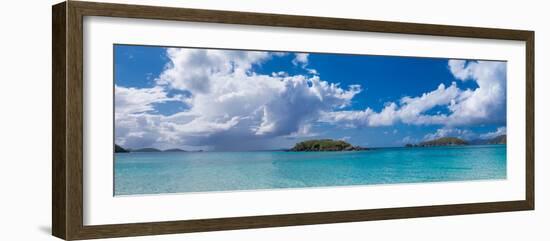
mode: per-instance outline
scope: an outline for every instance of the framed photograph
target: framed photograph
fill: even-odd
[[[53,6],[53,196],[52,235],[69,240],[331,223],[528,210],[534,210],[534,32],[530,31],[237,12],[70,1]]]

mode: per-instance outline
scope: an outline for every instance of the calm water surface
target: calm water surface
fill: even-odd
[[[477,146],[410,148],[387,148],[364,151],[344,152],[172,152],[146,153],[115,153],[115,195],[174,193],[216,191],[315,187],[384,184],[501,179],[506,179],[506,145],[501,145]]]

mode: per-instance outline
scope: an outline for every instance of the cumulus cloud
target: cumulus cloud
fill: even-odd
[[[469,140],[474,138],[478,136],[473,132],[472,131],[467,129],[451,128],[441,128],[437,130],[435,131],[437,132],[426,134],[423,139],[424,140],[431,140],[440,138],[445,137],[455,137],[468,140]]]
[[[484,123],[504,123],[506,116],[506,92],[506,63],[491,61],[478,61],[450,60],[448,64],[449,70],[458,81],[474,81],[479,86],[475,89],[460,89],[454,81],[449,87],[441,84],[434,90],[415,97],[402,97],[399,102],[390,102],[378,113],[369,108],[357,111],[339,111],[324,113],[321,121],[337,124],[342,124],[355,127],[360,126],[389,126],[398,122],[407,124],[422,125],[433,125],[457,126]],[[425,114],[437,106],[446,108],[448,114]]]
[[[310,74],[315,75],[319,75],[319,73],[316,69],[306,68],[306,71]]]
[[[399,104],[394,102],[387,103],[385,107],[380,112],[376,112],[369,108],[362,111],[340,111],[323,113],[322,121],[330,123],[343,123],[351,127],[368,126],[389,126],[399,122],[410,124],[444,124],[446,117],[443,115],[424,115],[423,113],[437,106],[448,104],[453,102],[454,100],[463,98],[470,92],[466,91],[462,92],[456,87],[456,83],[452,83],[448,88],[441,83],[436,90],[429,92],[417,97],[404,97],[400,100]]]
[[[300,76],[287,77],[280,80],[274,80],[282,84],[281,89],[265,103],[258,107],[262,110],[261,117],[261,123],[255,131],[256,135],[280,135],[295,132],[300,125],[308,120],[315,120],[321,111],[325,111],[337,108],[342,108],[348,106],[351,100],[361,89],[357,86],[351,86],[347,91],[335,84],[331,84],[316,77],[309,78],[299,75]]]
[[[489,139],[494,138],[503,135],[507,134],[506,133],[506,127],[502,126],[504,127],[501,127],[497,128],[497,130],[493,132],[490,132],[480,135],[481,140],[482,139]]]
[[[287,139],[293,140],[295,139],[306,138],[310,138],[315,137],[320,135],[320,133],[314,132],[312,130],[312,125],[310,124],[303,124],[303,125],[299,127],[298,131],[290,133],[289,135],[283,136]]]
[[[297,53],[296,52],[295,57],[292,61],[293,64],[296,65],[301,65],[305,67],[308,63],[308,59],[309,55],[308,53]]]
[[[166,52],[167,56],[170,60],[167,67],[157,80],[157,84],[168,85],[172,88],[186,90],[196,93],[207,93],[212,85],[212,79],[233,73],[240,74],[244,74],[251,69],[252,65],[260,63],[268,59],[271,55],[267,52],[255,51],[242,51],[224,50],[202,49],[174,48],[169,48]]]
[[[406,136],[402,138],[398,143],[399,144],[410,144],[418,142],[418,139],[414,138],[410,136]]]
[[[277,73],[270,75],[262,75],[254,72],[253,67],[272,57],[278,57],[265,52],[254,52],[219,50],[189,49],[168,49],[167,54],[170,62],[156,81],[158,86],[150,93],[153,100],[170,99],[161,91],[163,87],[187,91],[191,94],[184,102],[190,107],[185,111],[169,116],[163,116],[142,112],[151,110],[151,103],[147,102],[148,98],[141,98],[146,107],[138,111],[131,109],[117,119],[117,140],[121,145],[141,147],[154,144],[158,147],[189,145],[209,146],[215,149],[228,148],[227,142],[238,140],[251,140],[256,144],[271,137],[296,137],[310,134],[307,125],[316,121],[321,113],[343,108],[349,106],[353,97],[361,91],[360,85],[352,85],[345,88],[339,85],[322,80],[319,76],[289,75],[285,73]]]
[[[183,101],[186,99],[180,95],[172,97],[168,97],[167,94],[163,88],[158,86],[151,88],[127,88],[115,85],[115,111],[119,115],[152,111],[154,108],[153,104],[158,103],[163,103],[169,101]]]
[[[463,81],[475,81],[479,87],[469,93],[468,97],[456,104],[449,106],[453,114],[449,118],[449,124],[471,124],[483,122],[504,122],[506,117],[506,63],[493,61],[472,61],[468,62],[464,60],[449,60],[449,67],[453,75],[457,78]]]
[[[491,132],[483,133],[477,133],[469,129],[465,128],[463,129],[459,128],[455,128],[445,127],[437,129],[435,132],[424,135],[423,140],[431,140],[444,137],[456,137],[467,140],[485,139],[489,139],[494,138],[498,136],[506,134],[506,127],[498,127],[495,131]]]
[[[338,139],[344,141],[348,141],[352,138],[349,136],[345,136]]]
[[[312,75],[319,75],[319,73],[316,69],[310,68],[308,68],[309,60],[309,54],[307,53],[295,53],[295,57],[292,61],[292,63],[293,65],[301,67],[304,70],[309,74]]]

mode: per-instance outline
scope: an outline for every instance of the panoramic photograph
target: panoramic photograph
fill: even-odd
[[[114,44],[114,196],[130,195],[285,189],[292,188],[321,188],[346,186],[457,182],[506,179],[506,61],[324,53],[152,46]]]

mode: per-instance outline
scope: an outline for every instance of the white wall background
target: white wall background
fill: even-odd
[[[353,1],[279,0],[275,1],[241,0],[226,1],[206,0],[199,1],[169,0],[159,1],[127,0],[132,3],[148,3],[196,8],[247,11],[399,21],[536,30],[536,211],[526,212],[504,213],[413,219],[263,229],[127,238],[119,240],[186,240],[190,241],[209,240],[266,240],[397,240],[548,240],[550,236],[548,225],[550,221],[550,169],[548,144],[546,138],[549,133],[550,109],[544,104],[550,101],[550,96],[545,93],[549,88],[550,73],[546,68],[550,63],[550,29],[547,23],[550,19],[545,1],[526,0],[513,2],[464,0],[458,1],[416,0]],[[51,203],[51,39],[51,5],[59,1],[6,1],[0,11],[1,40],[0,49],[0,145],[1,149],[0,162],[0,240],[57,240],[50,235]]]

